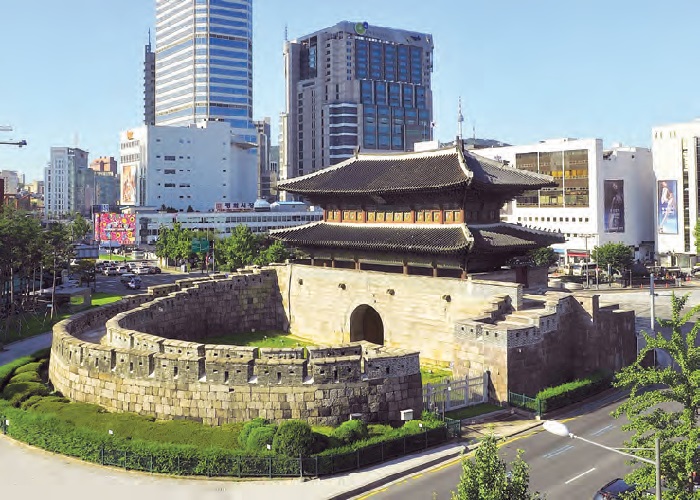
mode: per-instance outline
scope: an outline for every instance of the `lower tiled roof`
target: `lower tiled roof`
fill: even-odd
[[[441,254],[459,253],[468,250],[470,243],[465,234],[464,225],[458,224],[429,225],[403,224],[366,224],[317,222],[288,229],[282,229],[271,231],[272,236],[285,242],[292,246],[305,246],[350,249],[365,249],[381,251],[400,251],[418,253]]]
[[[318,222],[292,228],[271,231],[271,235],[291,246],[302,247],[316,247],[346,249],[360,249],[380,251],[395,251],[426,254],[486,253],[497,251],[527,250],[565,241],[560,234],[530,229],[506,223],[465,225],[461,224],[438,224],[432,225],[410,224],[334,223]]]
[[[531,229],[516,225],[505,223],[498,223],[496,224],[479,224],[469,225],[469,230],[474,241],[473,251],[479,252],[500,251],[520,248],[527,250],[564,242],[564,237],[560,233],[556,233]]]

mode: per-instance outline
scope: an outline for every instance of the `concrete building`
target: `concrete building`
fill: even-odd
[[[89,216],[94,202],[94,171],[88,168],[88,152],[78,148],[62,147],[51,147],[50,160],[45,170],[45,201],[44,212],[46,217],[57,218],[78,212],[85,216]]]
[[[255,145],[234,134],[228,123],[220,122],[205,122],[185,127],[145,126],[122,132],[120,138],[121,205],[165,207],[184,211],[191,207],[199,212],[213,210],[217,202],[242,203],[254,203],[257,193],[257,174]]]
[[[566,243],[551,245],[560,255],[561,262],[566,263],[588,260],[593,247],[610,242],[621,242],[633,248],[635,259],[643,261],[653,258],[654,244],[653,209],[646,198],[653,192],[652,152],[647,148],[614,146],[605,150],[602,139],[566,139],[542,140],[536,144],[479,149],[477,154],[501,161],[506,161],[515,168],[553,176],[558,183],[556,187],[527,192],[517,198],[502,211],[502,219],[529,227],[558,231],[565,235]]]
[[[111,173],[115,175],[118,173],[117,166],[117,162],[115,158],[110,156],[111,157],[100,157],[90,162],[89,168],[94,171],[99,172],[106,172]]]
[[[172,228],[174,223],[179,223],[184,228],[195,230],[210,231],[217,234],[219,238],[227,237],[240,225],[246,225],[255,233],[266,233],[273,229],[288,228],[322,220],[324,214],[320,209],[296,202],[267,204],[263,202],[256,202],[254,208],[247,205],[245,210],[226,211],[216,212],[190,212],[168,213],[144,207],[128,210],[136,214],[137,245],[155,244],[161,227]]]
[[[152,49],[149,29],[149,39],[148,43],[144,48],[144,125],[155,125],[155,87],[156,77],[156,54]]]
[[[652,132],[652,152],[653,156],[654,184],[648,192],[647,198],[653,196],[653,219],[655,223],[657,263],[663,266],[678,266],[687,268],[697,261],[698,250],[695,245],[694,229],[699,220],[698,213],[700,209],[700,120],[695,120],[690,122],[653,127]]]
[[[396,151],[411,151],[415,142],[431,139],[433,112],[431,81],[433,66],[433,37],[428,34],[344,21],[330,27],[285,43],[284,50],[286,88],[286,107],[280,118],[281,131],[280,148],[280,179],[287,179],[310,173],[339,162],[353,155],[358,146],[365,150]]]
[[[17,171],[7,170],[0,170],[0,176],[4,181],[4,189],[3,194],[11,194],[13,195],[18,193],[21,182],[20,179],[20,175]]]
[[[252,0],[220,0],[208,2],[197,0],[158,0],[156,7],[155,125],[183,126],[206,121],[224,121],[230,124],[236,133],[252,144],[255,140],[255,129],[252,118]]]
[[[44,181],[40,180],[34,180],[26,186],[29,192],[34,195],[40,196],[44,196]]]
[[[258,170],[258,198],[273,202],[276,193],[275,186],[276,185],[277,159],[275,160],[274,165],[271,159],[272,146],[271,145],[271,127],[270,118],[267,117],[263,120],[254,122],[257,130],[257,142],[258,148],[257,152]]]
[[[271,146],[270,153],[269,169],[268,176],[263,178],[263,183],[269,182],[269,185],[263,184],[263,192],[269,193],[269,199],[278,199],[278,191],[277,186],[279,178],[280,145],[277,146]]]

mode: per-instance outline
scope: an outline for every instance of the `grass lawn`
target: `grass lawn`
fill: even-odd
[[[92,294],[92,303],[93,307],[95,307],[110,304],[119,300],[124,297],[121,295],[111,294],[99,292]]]
[[[285,348],[314,346],[315,344],[298,338],[284,332],[278,331],[260,331],[258,332],[249,332],[237,333],[207,338],[205,343],[210,344],[234,345],[245,346],[266,347]]]
[[[452,378],[453,375],[451,370],[437,367],[429,366],[421,366],[421,370],[422,382],[423,385],[430,384],[437,384],[442,382],[446,378]]]
[[[99,253],[99,259],[108,261],[119,262],[131,261],[134,260],[130,257],[120,255],[116,254],[112,254],[110,257],[110,254],[106,253],[105,254],[101,253],[100,255]]]
[[[453,410],[445,413],[445,417],[457,420],[468,419],[484,414],[503,409],[501,406],[488,403],[484,403],[466,407],[457,410]]]

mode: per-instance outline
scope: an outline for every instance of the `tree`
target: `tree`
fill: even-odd
[[[270,245],[259,253],[259,254],[255,260],[255,264],[263,266],[273,263],[284,263],[286,259],[291,258],[291,254],[278,239]]]
[[[694,238],[694,242],[695,246],[696,254],[700,254],[700,219],[698,219],[694,228],[694,233],[693,231]]]
[[[191,243],[193,236],[192,231],[182,227],[180,223],[174,223],[172,228],[168,228],[163,226],[159,227],[158,239],[156,242],[156,255],[161,258],[178,262],[188,258],[191,253]]]
[[[44,265],[52,274],[52,297],[51,301],[52,305],[51,313],[52,319],[56,312],[55,292],[57,272],[68,266],[69,260],[74,255],[74,250],[71,241],[69,228],[64,223],[52,223],[43,235],[44,239],[44,252],[43,250]]]
[[[621,270],[630,268],[633,261],[633,256],[632,249],[623,243],[616,243],[610,242],[594,248],[591,254],[593,260],[597,263],[599,267],[605,268],[609,265],[614,268],[620,269]]]
[[[652,336],[643,331],[645,346],[641,349],[635,362],[622,370],[616,375],[615,386],[630,388],[630,397],[612,413],[615,418],[625,415],[629,421],[621,429],[635,433],[625,445],[634,448],[653,448],[656,435],[661,440],[661,473],[665,480],[668,490],[663,493],[663,499],[682,499],[699,498],[688,492],[690,475],[700,467],[699,431],[696,419],[700,408],[700,347],[696,347],[700,325],[697,321],[688,333],[683,333],[681,328],[700,312],[700,304],[682,313],[689,296],[679,297],[671,294],[672,316],[670,320],[659,320],[660,327],[671,327],[671,336],[667,339],[661,335]],[[655,484],[655,466],[641,462],[639,467],[627,476],[627,480],[642,490],[653,488]],[[672,366],[663,368],[642,366],[643,359],[655,349],[665,351],[672,360]],[[637,451],[638,455],[654,460],[654,451]]]
[[[90,232],[91,228],[89,223],[80,213],[76,213],[70,225],[71,227],[71,232],[73,241],[80,241]]]
[[[452,500],[536,500],[541,498],[539,493],[529,493],[529,467],[522,457],[522,450],[518,450],[517,458],[512,462],[510,474],[507,473],[507,465],[498,455],[497,437],[491,435],[484,439],[476,450],[474,460],[464,458],[462,464],[462,472],[456,492],[452,492]]]
[[[547,246],[548,247],[542,247],[529,251],[528,255],[536,266],[550,266],[558,262],[558,257],[556,253],[552,248]]]
[[[216,254],[217,263],[220,269],[234,270],[254,263],[260,252],[261,248],[261,238],[253,233],[248,226],[240,225],[234,229],[229,238],[225,239],[218,244]]]
[[[194,212],[194,210],[192,206],[190,205],[189,204],[186,210],[186,212],[190,213]]]

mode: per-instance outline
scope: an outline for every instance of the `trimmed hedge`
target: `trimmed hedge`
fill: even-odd
[[[244,424],[238,436],[238,441],[239,445],[243,448],[247,447],[248,438],[251,433],[255,428],[264,426],[270,423],[264,418],[256,418],[249,421]]]
[[[280,423],[274,438],[272,445],[272,450],[278,454],[290,457],[308,456],[312,454],[314,449],[314,438],[311,427],[307,422],[299,420],[287,420]]]
[[[365,422],[361,420],[351,420],[344,422],[332,431],[332,436],[345,445],[364,439],[369,438],[369,433],[368,428]]]
[[[272,424],[267,425],[257,426],[252,428],[247,438],[245,449],[251,452],[261,452],[267,450],[267,445],[272,445],[278,427]]]
[[[34,361],[34,358],[30,356],[26,356],[17,359],[7,364],[0,367],[0,392],[2,391],[7,383],[12,377],[16,369]]]
[[[601,372],[597,372],[589,377],[577,380],[557,386],[546,388],[539,392],[536,397],[540,402],[541,413],[557,409],[583,400],[610,387],[612,382],[612,375]]]

